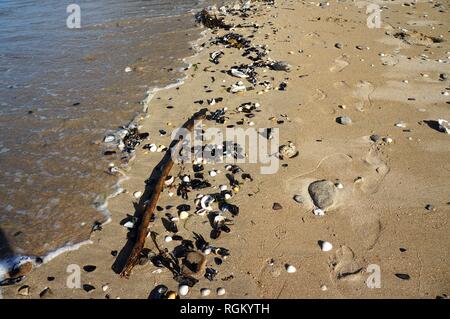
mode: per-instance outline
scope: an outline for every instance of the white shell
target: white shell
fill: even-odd
[[[179,287],[179,293],[182,297],[183,296],[187,295],[189,291],[189,287],[186,285],[182,285],[180,286]]]
[[[325,212],[321,209],[317,207],[315,207],[313,211],[314,215],[319,216],[324,216],[325,214]]]
[[[190,177],[186,175],[182,177],[182,181],[188,183],[186,182],[190,182]]]
[[[110,143],[114,141],[115,139],[115,137],[111,135],[108,136],[107,135],[104,139],[105,144],[106,143]]]
[[[142,192],[141,191],[137,191],[133,193],[133,196],[137,199],[141,197],[142,196]]]
[[[179,218],[183,220],[188,218],[189,217],[189,213],[186,211],[181,211],[179,214]]]
[[[158,148],[157,148],[156,144],[150,144],[149,148],[150,152],[156,152]]]
[[[231,198],[233,196],[229,193],[226,193],[224,196],[225,199],[227,200]]]
[[[219,187],[220,191],[224,191],[227,190],[228,186],[227,188],[227,185],[220,185]]]
[[[403,122],[398,122],[400,123],[396,123],[395,126],[401,128],[406,128],[406,124]]]
[[[385,137],[387,138],[383,138],[383,141],[389,144],[393,142],[393,139],[389,137]]]
[[[206,297],[210,295],[211,291],[211,290],[207,288],[203,288],[199,291],[201,292],[201,296]]]
[[[174,177],[173,176],[169,176],[165,181],[164,184],[167,186],[171,185],[174,181]]]
[[[125,72],[127,73],[132,72],[132,68],[128,66],[128,67],[125,68]]]
[[[330,251],[333,247],[331,243],[326,241],[325,241],[321,243],[321,247],[322,251],[326,252]]]
[[[134,223],[130,221],[126,222],[123,226],[130,229],[133,228],[134,228]]]
[[[345,188],[344,187],[342,183],[337,183],[335,184],[336,188],[341,189]]]
[[[217,289],[217,294],[218,296],[222,296],[225,295],[226,291],[223,287],[221,287]]]
[[[165,236],[164,241],[167,243],[172,241],[173,240],[171,236]]]
[[[107,285],[103,285],[102,288],[102,289],[105,293],[109,288],[109,286]]]
[[[231,86],[230,91],[233,93],[243,92],[246,91],[246,87],[244,85],[240,84],[235,84]]]
[[[325,285],[321,285],[320,289],[323,291],[327,291],[328,289],[329,288]]]
[[[214,199],[213,197],[209,195],[206,195],[201,198],[201,207],[204,209],[209,210],[213,209],[211,207],[211,205],[214,201]]]
[[[211,177],[215,177],[217,174],[218,173],[214,170],[213,170],[209,172],[209,174]]]
[[[295,273],[297,270],[295,266],[291,265],[287,265],[286,270],[288,273]]]
[[[205,255],[209,255],[212,251],[213,250],[209,247],[205,249],[204,248],[203,252]]]
[[[157,148],[157,152],[162,152],[166,150],[167,149],[165,145],[159,145]]]
[[[235,69],[231,69],[231,74],[236,77],[241,78],[248,78],[248,75],[243,72],[239,71],[241,70]]]

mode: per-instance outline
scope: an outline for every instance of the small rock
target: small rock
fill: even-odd
[[[273,210],[281,210],[283,208],[281,204],[276,202],[275,202],[272,207]]]
[[[303,197],[300,195],[295,195],[293,199],[298,203],[302,204],[304,201]]]
[[[342,125],[351,125],[352,123],[352,121],[350,117],[345,116],[341,116],[341,117],[336,118],[337,123],[338,123]]]
[[[322,210],[326,209],[334,204],[334,200],[336,193],[336,189],[335,185],[331,182],[326,180],[317,181],[310,184],[308,188],[309,193],[315,205]]]
[[[133,193],[134,198],[138,199],[142,196],[142,192],[141,191],[137,191]]]
[[[328,289],[329,288],[325,285],[321,285],[320,289],[323,291],[327,291]]]
[[[373,142],[377,142],[381,139],[380,135],[374,134],[370,136],[370,138]]]
[[[434,205],[430,204],[427,204],[425,207],[426,210],[430,211],[434,211],[435,209]]]
[[[335,43],[335,45],[334,46],[339,49],[342,49],[343,45],[340,43]]]

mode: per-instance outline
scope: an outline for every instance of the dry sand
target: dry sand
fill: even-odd
[[[240,214],[234,219],[230,234],[224,233],[216,241],[209,238],[211,227],[207,217],[194,215],[178,223],[179,235],[193,241],[193,232],[200,234],[215,247],[226,247],[231,253],[219,266],[212,254],[207,256],[207,266],[219,271],[213,282],[202,277],[185,298],[200,298],[200,288],[211,288],[210,298],[217,298],[216,289],[223,286],[227,292],[222,298],[433,298],[450,294],[449,207],[450,136],[426,124],[426,120],[450,119],[449,97],[441,93],[450,91],[448,80],[439,80],[440,73],[450,73],[448,36],[450,19],[448,3],[421,1],[405,6],[400,1],[382,2],[381,28],[369,29],[366,24],[366,2],[334,1],[322,6],[317,2],[277,0],[275,7],[257,3],[257,11],[248,18],[228,17],[225,21],[235,23],[257,23],[261,28],[237,28],[233,31],[251,39],[252,43],[268,45],[270,59],[286,61],[293,66],[291,73],[258,69],[258,81],[269,80],[275,87],[285,80],[288,84],[286,91],[270,90],[261,94],[262,86],[241,94],[231,94],[225,90],[240,80],[220,71],[241,63],[249,63],[240,50],[212,45],[208,41],[229,31],[208,31],[198,44],[199,54],[191,59],[186,81],[181,87],[159,92],[152,100],[147,115],[142,120],[142,132],[150,132],[150,143],[170,145],[170,134],[159,136],[160,128],[170,132],[203,106],[193,102],[222,96],[224,100],[208,109],[228,107],[229,125],[245,118],[243,128],[252,120],[257,128],[279,127],[281,145],[291,140],[299,149],[299,156],[280,162],[287,165],[274,174],[261,175],[257,164],[239,165],[255,179],[245,182],[230,202],[240,207]],[[134,191],[144,191],[145,181],[162,156],[139,148],[122,187],[126,191],[109,202],[113,221],[91,236],[93,244],[65,254],[34,270],[24,282],[1,289],[5,298],[37,298],[45,287],[51,287],[50,298],[147,298],[157,285],[165,285],[176,292],[179,286],[170,271],[153,265],[136,266],[130,279],[122,279],[114,270],[117,260],[110,252],[121,251],[126,243],[127,229],[119,224],[135,211]],[[324,179],[342,183],[333,206],[322,217],[314,216],[308,187],[311,182]],[[67,288],[67,267],[72,264],[97,266],[94,272],[81,271],[81,283],[96,287],[92,292]],[[398,39],[393,36],[401,27],[436,37],[443,36],[443,43],[423,43],[413,37]],[[172,251],[180,242],[165,243],[163,237],[170,234],[159,219],[150,226],[157,234],[160,245]],[[244,102],[259,102],[262,110],[249,120],[234,110]],[[367,288],[370,265],[379,265],[381,272],[381,288]],[[205,173],[214,168],[223,171],[216,178],[206,177],[214,185],[227,183],[223,164],[205,165]],[[186,203],[177,196],[169,197],[167,188],[158,201],[161,207]],[[209,62],[209,54],[218,48],[225,52],[218,65]],[[336,120],[340,115],[352,118],[352,125],[339,125]],[[321,239],[333,244],[331,251],[323,252],[318,243]],[[31,287],[29,296],[21,296],[17,292],[22,284]],[[372,134],[391,138],[392,142],[370,140]],[[162,218],[168,211],[176,216],[176,208],[157,212]],[[175,164],[171,175],[177,175],[184,167]],[[296,266],[296,273],[287,273],[285,264]],[[299,204],[293,200],[294,195],[302,195],[305,203]],[[274,202],[281,203],[282,209],[272,210]],[[409,280],[402,279],[394,274],[408,274]],[[156,251],[150,238],[146,247]],[[185,165],[184,170],[189,172],[193,165]],[[394,126],[404,121],[406,128]],[[223,125],[207,122],[208,127]],[[194,195],[190,195],[189,204],[193,205]]]

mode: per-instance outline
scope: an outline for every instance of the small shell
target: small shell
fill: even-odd
[[[324,216],[325,214],[325,212],[321,209],[317,207],[315,207],[313,211],[314,215],[317,216]]]
[[[335,184],[335,187],[339,189],[343,189],[344,187],[342,183],[339,182]]]
[[[389,144],[393,142],[393,139],[389,137],[385,137],[384,139],[383,137],[383,141]]]
[[[189,217],[189,213],[186,211],[181,211],[179,214],[179,218],[182,220],[187,219]]]
[[[165,236],[164,241],[167,243],[172,241],[174,239],[170,236]]]
[[[212,250],[209,246],[207,249],[206,247],[203,251],[204,254],[207,255],[211,254]]]
[[[142,192],[141,191],[137,191],[133,193],[133,196],[137,199],[141,197],[142,196]]]
[[[229,193],[225,193],[224,198],[227,200],[231,198],[233,196]]]
[[[130,221],[126,222],[123,226],[129,229],[135,228],[134,227],[134,223]]]
[[[211,291],[210,289],[206,288],[202,288],[200,291],[202,297],[206,297],[210,295]]]
[[[187,183],[190,182],[190,177],[187,175],[186,175],[182,177],[182,181]]]
[[[221,287],[217,289],[217,294],[218,296],[222,296],[225,295],[226,291],[223,287]]]
[[[209,172],[209,174],[211,177],[215,177],[217,174],[218,173],[214,170],[213,170]]]
[[[110,136],[106,136],[104,139],[105,144],[106,143],[110,143],[114,141],[115,139],[116,138],[112,135],[108,135]]]
[[[220,191],[224,191],[227,190],[228,186],[227,188],[227,185],[220,185],[219,187]]]
[[[322,251],[326,252],[330,251],[333,247],[332,244],[326,241],[322,241],[324,242],[321,242],[321,247]]]
[[[166,186],[170,186],[174,181],[174,177],[172,176],[168,176],[165,181],[164,183]]]
[[[166,295],[166,299],[177,299],[178,296],[176,292],[172,291],[168,291]]]
[[[286,271],[289,273],[295,273],[297,270],[295,266],[291,265],[286,265]]]
[[[179,291],[178,289],[180,295],[183,296],[187,295],[189,291],[189,287],[186,285],[180,285],[179,287]]]
[[[132,68],[128,66],[125,68],[125,72],[127,73],[132,72]]]
[[[167,148],[165,145],[160,145],[158,146],[156,151],[158,152],[162,152],[168,149]]]
[[[211,205],[214,201],[214,199],[213,197],[209,195],[206,195],[201,198],[201,207],[204,209],[209,210],[213,209],[211,207]]]
[[[321,285],[320,289],[323,291],[327,291],[328,289],[329,288],[325,285]]]
[[[158,148],[156,144],[150,144],[149,147],[150,152],[156,152]]]

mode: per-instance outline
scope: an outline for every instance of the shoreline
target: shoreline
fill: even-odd
[[[220,269],[220,279],[210,283],[204,279],[189,294],[190,299],[200,297],[199,289],[211,285],[211,290],[226,287],[226,298],[249,298],[347,297],[366,298],[395,297],[424,298],[447,293],[450,287],[445,270],[439,266],[449,261],[448,253],[437,259],[437,244],[445,240],[446,210],[444,177],[436,165],[445,166],[445,156],[432,156],[448,154],[448,137],[426,126],[414,124],[423,113],[419,108],[428,108],[427,120],[450,116],[444,105],[445,97],[437,95],[430,99],[423,97],[423,92],[415,90],[415,101],[399,101],[396,86],[388,86],[393,79],[382,67],[396,67],[395,58],[401,60],[401,50],[418,57],[423,48],[397,41],[398,51],[380,58],[380,54],[393,48],[377,40],[394,41],[381,30],[373,30],[374,38],[367,40],[364,14],[358,18],[353,7],[345,9],[343,4],[335,3],[325,10],[337,9],[330,14],[317,7],[299,2],[277,1],[277,5],[250,17],[263,25],[267,34],[275,30],[268,56],[277,61],[288,61],[293,67],[289,73],[269,70],[259,73],[258,77],[276,85],[287,81],[286,91],[257,89],[240,94],[230,94],[225,90],[240,80],[220,72],[240,63],[249,63],[241,55],[242,51],[216,46],[225,53],[217,66],[209,62],[208,54],[216,49],[206,38],[227,34],[225,30],[204,30],[204,35],[194,42],[206,44],[201,50],[183,60],[190,61],[184,84],[166,89],[157,90],[147,103],[147,115],[137,123],[150,131],[151,143],[168,145],[168,136],[155,137],[159,129],[175,129],[199,107],[194,101],[222,97],[224,101],[209,107],[210,111],[227,106],[230,114],[229,123],[240,120],[241,115],[233,109],[249,101],[261,103],[261,111],[255,119],[260,127],[280,126],[280,144],[292,141],[300,150],[300,156],[280,162],[285,165],[276,176],[259,176],[251,165],[243,164],[244,171],[258,177],[233,197],[241,211],[230,234],[223,234],[217,243],[230,249],[231,257],[221,259],[221,266],[208,259],[208,266]],[[141,298],[149,296],[154,285],[163,284],[177,292],[177,285],[169,272],[150,264],[136,267],[130,280],[124,281],[110,268],[126,241],[127,230],[119,223],[136,209],[134,193],[138,191],[145,193],[142,186],[162,153],[151,154],[140,147],[128,173],[129,179],[122,181],[124,192],[110,199],[112,222],[100,232],[92,233],[93,244],[62,255],[51,263],[34,270],[25,282],[3,288],[6,298],[18,298],[16,291],[23,284],[37,288],[27,297],[38,298],[44,286],[51,286],[54,293],[50,298],[117,298]],[[344,186],[329,211],[320,219],[312,213],[313,208],[308,192],[308,185],[322,178]],[[73,264],[96,264],[97,270],[92,273],[83,273],[82,282],[97,287],[93,292],[65,289],[66,265]],[[362,29],[340,40],[355,43],[370,42],[370,50],[363,45],[351,51],[349,44],[337,46],[336,34],[329,34],[327,23],[333,23],[336,29],[352,22]],[[385,289],[365,289],[368,265],[382,263],[382,273],[393,273],[384,280]],[[189,237],[189,230],[200,229],[206,239],[210,226],[193,216],[191,224],[179,231]],[[236,33],[258,37],[251,40],[253,45],[266,44],[271,37],[239,27]],[[419,175],[419,185],[434,186],[429,196],[396,181],[416,182]],[[398,233],[402,234],[400,246],[412,246],[412,254],[395,252],[390,248]],[[449,81],[424,83],[414,77],[417,87],[445,89]],[[317,248],[317,241],[330,240],[334,248],[326,254]],[[430,217],[421,213],[427,201],[433,202],[435,210]],[[312,15],[301,17],[302,28],[291,11],[303,10]],[[177,202],[165,192],[160,200],[162,206]],[[314,23],[311,17],[336,15],[335,19]],[[394,274],[409,272],[411,280],[398,281]],[[430,161],[429,176],[422,176],[423,160]],[[342,116],[352,117],[351,125],[335,123]],[[407,102],[418,111],[408,114],[401,111]],[[416,255],[421,264],[420,270],[409,267]],[[287,274],[284,268],[288,264],[297,267],[295,274]],[[420,231],[429,233],[428,241],[413,236]],[[402,196],[396,195],[397,187],[411,205],[404,208]],[[397,69],[396,77],[413,77],[407,72]],[[173,112],[165,107],[177,103],[182,106]],[[290,36],[302,40],[298,46],[290,43]],[[160,234],[170,235],[159,225],[153,225]],[[391,205],[404,212],[393,217]],[[424,277],[423,262],[433,271]],[[348,72],[355,68],[367,68],[360,74]],[[304,200],[301,204],[292,201],[295,194]],[[58,282],[44,280],[50,274],[57,278]],[[251,120],[242,116],[244,125],[247,129]],[[243,21],[229,15],[227,19],[238,23]],[[405,160],[402,154],[419,158],[415,160]],[[208,169],[223,169],[223,165],[211,165]],[[412,225],[396,224],[398,219],[407,221]],[[271,21],[270,17],[282,15],[283,19]],[[448,73],[448,62],[440,67]],[[422,149],[432,152],[431,160]],[[172,173],[184,169],[175,166]],[[275,201],[282,209],[273,209]],[[290,10],[284,10],[284,6],[295,6]],[[394,126],[405,121],[405,127]],[[407,175],[410,169],[418,175]],[[423,146],[423,139],[432,146]],[[375,112],[377,107],[384,110],[380,113]],[[411,213],[418,218],[412,221]],[[171,250],[174,244],[166,243]],[[409,66],[419,69],[418,64]]]

